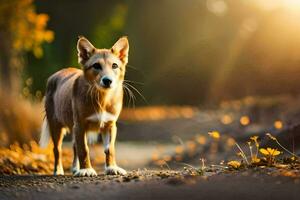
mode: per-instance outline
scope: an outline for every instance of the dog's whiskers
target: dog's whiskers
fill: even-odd
[[[134,94],[131,90],[127,85],[128,84],[124,83],[123,86],[125,90],[125,92],[126,90],[129,98],[129,104],[128,102],[130,108],[130,104],[132,101],[132,106],[135,107],[135,102],[136,98]]]
[[[137,94],[139,94],[140,97],[144,100],[147,105],[148,103],[146,99],[137,88],[136,88],[132,85],[127,82],[124,82],[124,84],[128,86],[134,90]]]
[[[129,68],[133,69],[140,72],[140,71],[142,71],[137,68],[131,65],[127,64],[126,67]]]
[[[128,91],[128,88],[124,85],[123,84],[124,91],[127,97],[128,97],[127,104],[130,108],[131,99],[130,95]]]
[[[132,83],[142,85],[146,85],[144,83],[135,81],[128,80],[124,79],[124,82],[128,83]]]

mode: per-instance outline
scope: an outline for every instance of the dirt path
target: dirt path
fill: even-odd
[[[0,176],[0,200],[13,199],[41,199],[45,200],[56,199],[111,199],[109,200],[128,199],[144,200],[151,199],[187,199],[191,200],[196,199],[237,199],[242,198],[243,200],[264,199],[280,200],[285,199],[293,200],[299,199],[300,191],[300,179],[279,176],[275,177],[270,175],[253,172],[243,172],[205,176],[197,176],[183,175],[179,172],[169,171],[162,172],[156,171],[144,171],[139,173],[131,172],[127,177],[99,175],[97,178],[74,178],[70,176],[62,176],[58,177],[48,176]]]

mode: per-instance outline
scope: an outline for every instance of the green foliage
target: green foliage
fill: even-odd
[[[299,43],[300,32],[299,19],[299,12],[295,12],[281,6],[272,7],[273,1],[262,3],[258,0],[249,1],[223,0],[193,0],[185,1],[175,0],[157,1],[145,0],[141,1],[131,0],[97,1],[99,0],[76,1],[66,0],[58,3],[50,0],[37,1],[37,8],[51,15],[51,28],[55,31],[56,39],[51,45],[45,44],[46,54],[43,59],[38,61],[29,56],[28,76],[32,75],[34,80],[33,89],[43,90],[45,86],[45,79],[54,72],[64,67],[77,66],[76,40],[78,35],[84,35],[92,41],[98,48],[109,48],[121,35],[128,35],[130,44],[130,53],[127,79],[138,82],[144,82],[142,93],[150,104],[173,104],[180,105],[189,104],[198,105],[202,103],[212,103],[225,99],[240,98],[244,96],[271,95],[282,93],[297,93],[300,84],[296,76],[299,71],[298,62],[300,54]],[[145,103],[138,97],[137,105]],[[294,11],[300,8],[295,6]]]
[[[99,48],[110,48],[116,41],[118,37],[122,36],[122,34],[124,30],[127,17],[128,7],[127,5],[123,3],[119,3],[114,6],[112,10],[107,17],[104,17],[104,20],[100,20],[96,22],[88,37],[93,44],[94,45]],[[77,60],[77,54],[72,53],[71,62],[72,66],[76,66],[78,65]]]

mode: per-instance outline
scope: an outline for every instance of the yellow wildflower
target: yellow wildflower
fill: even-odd
[[[259,163],[260,161],[260,159],[256,157],[253,157],[251,161],[253,163]]]
[[[211,137],[215,139],[219,139],[220,137],[220,133],[217,131],[213,131],[208,133]]]
[[[253,136],[249,138],[253,141],[254,141],[256,147],[259,147],[258,138],[260,137],[257,136]]]
[[[296,159],[295,156],[292,156],[291,159],[293,161],[297,160]]]
[[[236,169],[238,169],[241,165],[242,164],[238,161],[229,161],[227,164],[227,165]]]
[[[260,151],[263,155],[268,156],[276,156],[280,154],[281,152],[276,149],[268,148],[267,149],[261,148]]]
[[[258,139],[258,136],[254,136],[250,137],[250,139],[256,143]]]

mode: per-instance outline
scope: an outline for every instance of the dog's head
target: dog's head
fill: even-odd
[[[78,56],[78,62],[82,65],[85,77],[90,83],[94,83],[100,88],[104,90],[112,89],[118,86],[123,82],[125,74],[126,65],[128,61],[129,43],[127,37],[122,37],[109,49],[98,49],[93,46],[87,39],[83,37],[79,37],[77,44]]]

